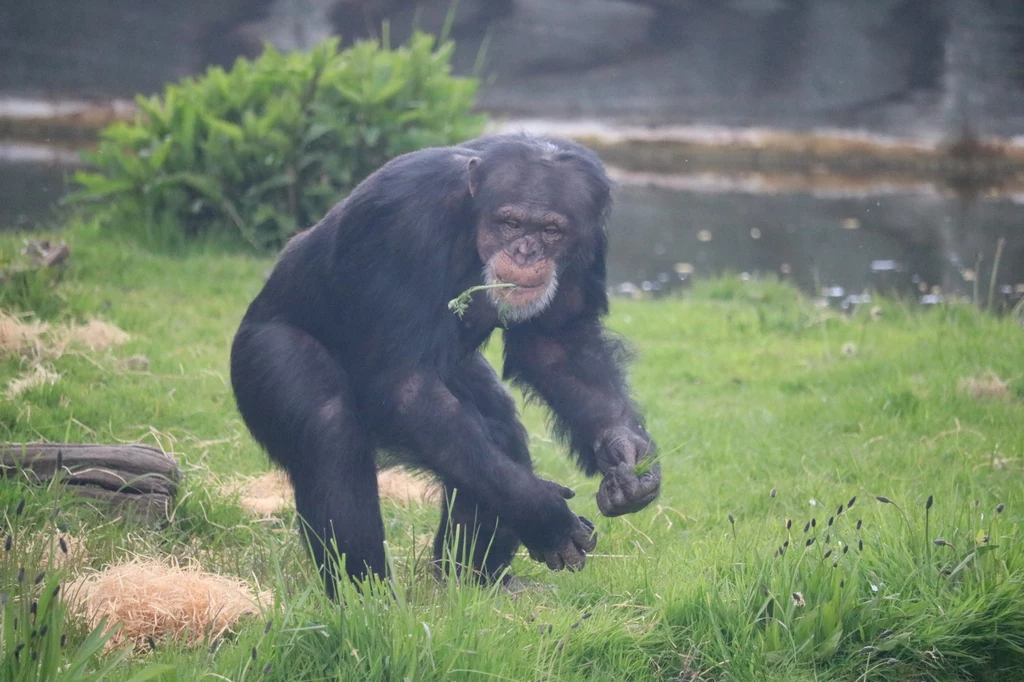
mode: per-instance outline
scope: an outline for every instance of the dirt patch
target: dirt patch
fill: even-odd
[[[108,567],[77,580],[68,587],[67,596],[76,610],[94,629],[105,616],[111,626],[120,622],[121,628],[110,641],[110,647],[126,643],[144,648],[155,642],[171,641],[190,646],[218,639],[244,616],[259,613],[257,596],[246,582],[240,579],[205,572],[194,566],[187,567],[146,559],[139,559]],[[259,595],[259,601],[269,603],[270,594]]]

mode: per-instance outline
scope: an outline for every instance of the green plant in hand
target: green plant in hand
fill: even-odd
[[[484,118],[470,113],[478,81],[450,76],[451,42],[436,45],[433,37],[417,32],[406,46],[392,50],[365,41],[339,52],[337,39],[325,40],[310,51],[283,54],[269,46],[255,61],[239,59],[229,72],[215,66],[199,77],[168,86],[162,95],[137,98],[141,113],[134,123],[117,122],[103,131],[98,151],[84,155],[95,169],[74,176],[81,189],[69,197],[72,202],[93,202],[105,225],[145,231],[152,241],[167,243],[202,234],[235,240],[241,238],[260,251],[278,248],[296,231],[314,224],[327,210],[370,173],[392,157],[424,147],[453,144],[479,134]]]

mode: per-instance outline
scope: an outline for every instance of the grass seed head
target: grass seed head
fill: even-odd
[[[843,512],[845,508],[843,504],[840,504],[837,510],[836,515],[836,516],[840,516]]]
[[[804,527],[803,532],[806,533],[809,531],[811,524],[810,522],[807,522]]]
[[[254,661],[258,660],[257,659],[257,649],[254,645],[251,650],[251,659]]]
[[[731,513],[728,515],[728,519],[730,523],[730,524],[734,525],[735,523],[735,521],[733,516]]]
[[[862,526],[862,520],[860,519],[858,519],[856,525],[856,530],[860,530]]]
[[[15,514],[16,516],[20,516],[23,513],[25,505],[25,498],[21,498],[17,506]]]
[[[930,509],[933,505],[934,499],[932,495],[930,495],[927,499],[925,507],[926,507],[926,510],[930,510]]]
[[[878,640],[882,640],[886,639],[894,634],[894,631],[890,629],[887,629],[878,635]]]
[[[264,630],[264,634],[268,634],[272,628],[273,622],[272,620],[268,620],[265,626]]]
[[[792,521],[791,519],[787,519],[786,522],[786,529],[789,530],[791,529],[792,525]]]
[[[9,552],[12,548],[13,542],[13,538],[11,535],[7,535],[4,546],[4,551]]]
[[[66,555],[68,554],[68,547],[65,540],[62,536],[58,541],[58,545],[61,552]]]
[[[856,496],[854,496],[848,501],[847,505],[847,509],[852,508],[854,505],[856,501]]]
[[[776,488],[773,487],[770,492],[770,497],[775,499],[777,492]]]
[[[844,545],[842,553],[845,554],[849,551],[849,545]]]
[[[812,518],[810,523],[812,528],[815,528],[816,526],[816,518]]]
[[[214,639],[210,645],[209,651],[211,655],[216,653],[221,643],[221,639]]]
[[[886,504],[891,504],[892,502],[889,498],[885,496],[880,495],[875,498],[880,502]]]
[[[862,538],[858,542],[858,549],[859,551],[863,551],[863,547],[864,547]]]
[[[24,582],[25,576],[25,571],[23,567],[19,567],[19,569],[17,573],[17,581],[19,584]]]
[[[809,547],[815,543],[816,539],[816,538],[812,536],[806,541],[805,546],[805,547]]]
[[[1001,513],[1005,509],[1005,505],[1003,503],[999,503],[996,507],[996,513]]]
[[[833,525],[834,521],[834,517],[830,517],[827,522],[827,524],[830,528]]]
[[[845,587],[845,579],[841,579],[840,582],[840,587],[841,589]]]
[[[38,573],[34,580],[34,585],[37,585],[41,583],[45,577],[45,572],[42,572]]]
[[[886,662],[887,667],[888,666],[895,666],[900,664],[901,662],[899,659],[895,658],[889,658]]]
[[[783,544],[783,548],[788,548],[789,544],[789,540],[787,539]]]
[[[265,675],[269,674],[272,668],[272,663],[268,662],[264,667],[262,670],[262,674]]]
[[[860,649],[858,653],[865,655],[870,655],[878,652],[880,650],[876,647],[868,645]]]
[[[827,559],[828,558],[832,555],[833,551],[834,550],[830,549],[824,554],[823,559]]]

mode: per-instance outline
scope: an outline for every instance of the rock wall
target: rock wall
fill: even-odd
[[[705,124],[791,128],[838,127],[923,136],[952,136],[965,129],[985,134],[1014,135],[1024,129],[1024,2],[1015,0],[459,0],[450,33],[457,42],[456,70],[468,74],[482,62],[485,82],[480,104],[490,111],[516,117],[585,118],[644,124]],[[302,48],[329,34],[340,34],[345,42],[378,34],[383,20],[388,20],[393,43],[406,39],[413,25],[436,33],[443,28],[452,0],[146,0],[114,0],[70,3],[65,0],[6,0],[0,7],[0,96],[119,97],[156,90],[165,82],[258,51],[265,40],[285,49]]]

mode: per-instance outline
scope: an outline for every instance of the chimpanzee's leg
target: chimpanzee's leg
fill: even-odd
[[[445,484],[440,527],[434,541],[434,564],[442,568],[448,560],[455,559],[457,571],[471,564],[475,573],[485,579],[496,578],[509,565],[520,542],[514,531],[500,521],[484,500],[477,498],[469,491]],[[499,452],[520,463],[530,466],[527,433],[518,418],[514,400],[482,355],[476,353],[465,360],[447,382],[450,391],[465,405],[474,405],[484,418],[489,438]]]
[[[354,407],[355,401],[347,375],[319,342],[301,330],[279,323],[243,324],[235,338],[231,355],[231,376],[239,411],[252,434],[266,449],[273,460],[285,467],[294,488],[297,508],[315,560],[332,595],[338,574],[337,556],[344,555],[347,574],[358,579],[370,572],[383,577],[385,570],[383,521],[380,513],[373,444]]]

